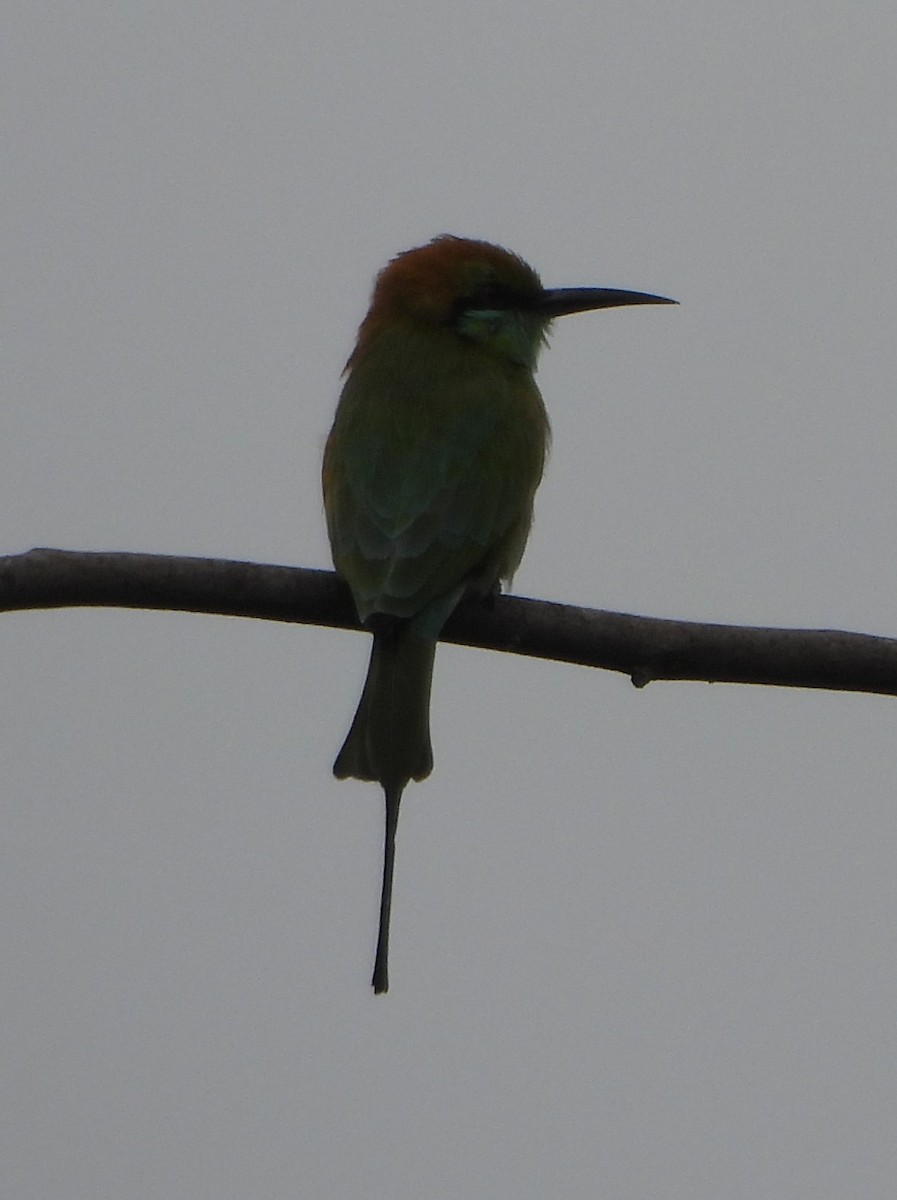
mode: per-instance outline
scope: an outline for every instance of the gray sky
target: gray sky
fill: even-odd
[[[368,646],[359,635],[218,618],[102,611],[11,614],[2,619],[1,1109],[4,1194],[16,1200],[236,1200],[500,1197],[889,1199],[897,1169],[896,709],[888,698],[685,684],[634,689],[622,676],[452,647],[439,648],[433,707],[436,772],[407,794],[399,834],[390,995],[370,993],[382,829],[379,791],[329,775],[359,692]],[[206,555],[327,566],[318,464],[348,353],[376,270],[394,253],[445,231],[500,241],[527,257],[550,285],[615,285],[676,296],[682,308],[622,310],[560,321],[540,373],[555,443],[517,592],[658,616],[897,633],[897,557],[894,553],[897,15],[892,0],[796,2],[329,4],[11,3],[4,10],[2,263],[4,296],[0,527],[6,553],[37,545]]]

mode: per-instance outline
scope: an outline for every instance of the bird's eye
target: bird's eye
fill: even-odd
[[[483,281],[466,299],[466,305],[467,309],[500,310],[519,307],[521,297],[510,287],[493,278],[489,278]]]
[[[491,281],[476,289],[473,295],[468,298],[467,308],[487,309],[500,307],[504,292],[496,282]]]
[[[453,307],[452,321],[456,323],[468,314],[490,312],[500,312],[513,307],[513,298],[507,289],[494,280],[487,280],[466,295],[457,299]]]

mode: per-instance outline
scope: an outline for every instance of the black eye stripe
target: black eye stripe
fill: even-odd
[[[482,285],[470,294],[456,299],[452,307],[452,320],[457,321],[464,313],[493,310],[518,310],[525,311],[532,308],[538,297],[509,288],[493,282]]]
[[[479,288],[468,300],[467,308],[497,308],[510,307],[513,301],[513,296],[507,289],[503,289],[500,285],[493,283]]]

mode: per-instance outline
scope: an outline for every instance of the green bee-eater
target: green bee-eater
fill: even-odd
[[[334,765],[334,775],[378,782],[385,792],[386,822],[379,933],[373,977],[375,993],[388,990],[388,940],[396,827],[401,796],[408,781],[426,778],[433,766],[429,729],[429,702],[436,641],[447,618],[465,594],[491,594],[511,578],[521,558],[531,523],[534,494],[541,478],[549,440],[549,423],[533,372],[551,320],[559,315],[621,305],[673,303],[655,295],[599,288],[544,289],[536,272],[514,253],[485,242],[444,235],[394,258],[377,278],[369,311],[361,326],[325,452],[323,474],[326,516],[335,567],[351,588],[360,619],[373,632],[373,647],[366,682],[352,726]]]

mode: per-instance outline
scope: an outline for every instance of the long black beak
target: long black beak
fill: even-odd
[[[656,304],[677,304],[675,300],[651,294],[617,289],[597,288],[559,288],[543,290],[541,298],[538,302],[539,311],[550,319],[563,315],[618,306]]]

